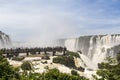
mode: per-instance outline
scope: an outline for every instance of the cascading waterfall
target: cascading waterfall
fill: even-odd
[[[79,55],[81,56],[83,61],[84,61],[88,68],[94,69],[95,69],[96,66],[96,68],[97,70],[97,64],[103,61],[104,61],[105,58],[109,56],[113,57],[117,56],[116,55],[120,50],[120,36],[119,34],[116,34],[112,35],[100,35],[86,36],[82,36],[78,38],[76,38],[68,39],[64,40],[64,46],[66,46],[69,51],[73,51],[75,52],[80,51],[83,53],[81,54]],[[94,68],[91,67],[90,64],[95,66]]]
[[[104,36],[101,37],[99,35],[96,39],[96,43],[94,48],[95,50],[94,49],[95,53],[92,54],[94,54],[92,58],[92,62],[96,64],[96,66],[98,62],[99,63],[103,61],[104,61],[105,58],[109,56],[114,57],[115,57],[115,56],[120,50],[118,49],[119,50],[115,50],[118,52],[114,52],[114,50],[110,49],[113,47],[114,49],[114,47],[119,45],[120,43],[120,36],[118,35],[108,35]]]
[[[9,36],[4,33],[0,31],[0,48],[3,48],[10,47],[11,43],[11,41],[9,37]]]
[[[65,46],[67,46],[67,49],[73,51],[77,51],[78,45],[77,47],[78,43],[78,39],[76,37],[75,39],[71,39],[65,40],[65,44],[64,42]],[[74,48],[73,49],[73,47],[74,47]]]
[[[93,56],[91,55],[92,53],[94,43],[93,45],[93,37],[94,39],[93,35],[90,40],[90,47],[88,52],[88,56],[91,57]]]
[[[62,39],[51,42],[51,45],[56,46],[63,46],[64,48],[64,45],[67,49],[67,50],[76,52],[80,51],[83,53],[78,55],[80,55],[82,60],[80,61],[83,61],[86,66],[82,65],[85,67],[89,69],[97,69],[97,64],[102,62],[102,60],[103,62],[105,58],[111,56],[111,57],[115,57],[118,52],[120,52],[120,36],[119,34],[116,34],[112,35],[97,35],[87,36],[83,36],[76,38],[66,39]],[[10,42],[9,36],[1,32],[0,33],[0,47],[6,47],[9,43],[10,45],[11,40]]]

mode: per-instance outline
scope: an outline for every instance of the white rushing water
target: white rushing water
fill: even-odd
[[[80,51],[83,53],[79,55],[81,56],[81,57],[84,62],[88,67],[89,68],[93,69],[97,69],[97,64],[103,61],[104,61],[105,58],[109,56],[113,57],[117,56],[115,55],[120,51],[119,47],[120,49],[120,35],[118,34],[114,34],[116,35],[100,35],[86,36],[82,36],[78,38],[66,39],[65,38],[64,42],[64,46],[66,46],[69,51],[73,51],[75,52]],[[63,42],[62,40],[61,42],[62,42]],[[62,45],[63,43],[61,43]]]
[[[9,37],[9,36],[4,33],[0,31],[0,48],[5,48],[10,47],[11,43],[11,41]]]
[[[57,41],[55,41],[51,42],[53,41],[49,42],[54,44],[50,44],[48,45],[59,46],[64,46],[68,49],[67,50],[76,52],[80,51],[83,53],[79,55],[82,57],[81,58],[84,63],[85,65],[86,63],[87,68],[93,69],[97,69],[97,64],[102,62],[102,60],[103,62],[105,58],[109,56],[114,57],[115,57],[118,52],[120,52],[120,34],[116,34],[112,35],[98,35],[86,36],[82,36],[77,38],[65,39],[61,39]],[[3,47],[5,47],[9,45],[11,41],[10,40],[9,36],[1,32],[0,33],[0,48]]]

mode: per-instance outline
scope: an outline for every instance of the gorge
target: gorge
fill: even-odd
[[[57,45],[64,46],[68,49],[66,50],[77,52],[79,51],[83,54],[80,54],[81,58],[87,66],[88,68],[93,69],[97,69],[97,64],[102,62],[105,59],[110,56],[113,57],[117,56],[116,55],[120,50],[120,35],[118,34],[114,34],[112,35],[96,35],[86,36],[82,36],[77,38],[65,39],[58,40],[56,43]]]
[[[81,63],[82,67],[86,67],[87,69],[91,69],[95,70],[98,69],[97,64],[103,62],[107,57],[112,56],[110,57],[115,57],[118,52],[120,52],[120,34],[114,34],[110,35],[97,35],[83,36],[75,38],[65,39],[60,39],[52,42],[52,47],[55,46],[59,46],[66,47],[67,49],[67,50],[75,52],[82,52],[80,53],[79,54],[81,58],[80,65]],[[0,48],[5,48],[10,47],[12,43],[11,42],[10,37],[6,34],[0,31]],[[22,43],[23,45],[25,44],[23,43]],[[86,65],[83,65],[84,64]]]

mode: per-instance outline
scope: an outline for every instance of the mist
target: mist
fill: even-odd
[[[116,0],[110,0],[108,5],[108,0],[97,0],[92,3],[87,0],[85,1],[81,0],[77,1],[71,0],[51,0],[53,1],[47,0],[23,0],[25,1],[19,0],[10,0],[12,1],[6,0],[0,0],[0,30],[4,32],[10,36],[13,42],[14,41],[30,44],[38,45],[40,45],[44,43],[46,44],[47,42],[58,39],[68,38],[72,38],[85,35],[105,34],[114,34],[120,33],[120,25],[119,10],[116,6],[118,1]],[[109,6],[112,5],[114,6]]]

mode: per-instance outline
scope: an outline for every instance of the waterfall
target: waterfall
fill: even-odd
[[[111,35],[98,35],[86,36],[82,36],[77,38],[67,39],[64,40],[64,46],[66,46],[69,51],[73,51],[75,52],[80,51],[83,53],[81,54],[80,55],[85,64],[89,66],[87,67],[90,68],[95,69],[96,66],[97,69],[97,64],[102,62],[104,61],[106,57],[111,56],[111,57],[115,57],[118,52],[120,52],[120,35],[118,34],[115,34]],[[91,65],[94,65],[95,67],[92,68]]]
[[[94,46],[93,41],[93,37],[94,39],[93,35],[90,40],[90,47],[89,48],[88,55],[91,59],[92,56],[93,46],[94,48],[93,44]]]
[[[80,54],[79,52],[80,59],[81,57],[82,63],[80,60],[81,64],[80,66],[84,67],[87,69],[95,69],[93,70],[97,69],[97,66],[89,59],[91,58],[89,58],[83,54]],[[84,66],[83,65],[84,63]]]
[[[10,47],[11,43],[11,41],[8,35],[0,31],[0,48],[5,48]]]
[[[67,46],[67,49],[73,51],[77,51],[78,49],[78,40],[80,39],[76,38],[75,39],[73,38],[71,39],[65,40],[65,46]]]

